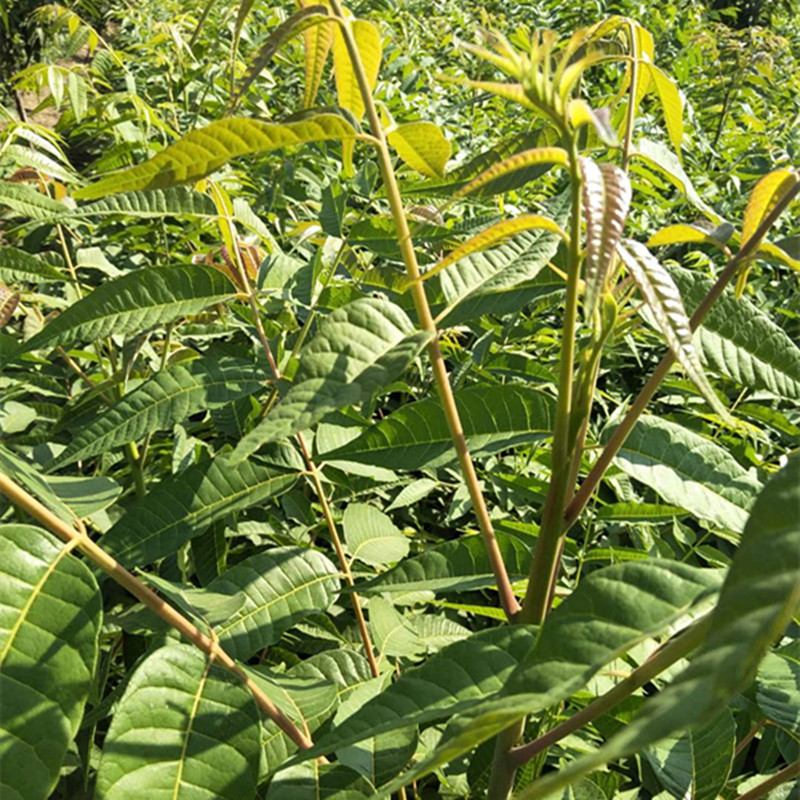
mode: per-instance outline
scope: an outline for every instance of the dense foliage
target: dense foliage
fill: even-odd
[[[360,2],[143,3],[2,3],[0,178],[0,793],[6,798],[356,800],[363,798],[784,799],[800,789],[800,227],[800,31],[791,2],[554,3]]]

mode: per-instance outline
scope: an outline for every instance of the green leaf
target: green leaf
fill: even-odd
[[[166,148],[144,163],[105,177],[97,182],[73,192],[76,198],[93,199],[120,192],[167,188],[182,183],[193,183],[212,173],[232,159],[243,155],[280,149],[310,142],[354,139],[357,133],[342,116],[335,114],[321,114],[299,121],[280,124],[245,118],[227,118],[191,132]]]
[[[365,594],[390,592],[401,593],[418,591],[447,592],[462,592],[495,586],[495,580],[482,538],[476,534],[426,549],[421,555],[406,559],[397,566],[374,579],[358,584],[357,591]],[[534,541],[497,531],[495,535],[511,581],[521,580],[527,576]]]
[[[51,471],[77,460],[84,460],[129,442],[135,442],[156,431],[170,428],[175,424],[202,410],[220,408],[240,398],[257,392],[264,385],[255,366],[247,362],[234,359],[209,357],[178,363],[158,372],[125,396],[94,421],[81,428],[69,446],[47,466]]]
[[[631,186],[626,173],[614,165],[606,163],[599,165],[590,158],[580,158],[580,166],[583,178],[582,188],[587,230],[586,254],[584,271],[585,291],[583,304],[585,317],[591,320],[600,298],[605,290],[607,276],[615,261],[617,247],[621,240],[629,209],[632,193]]]
[[[608,762],[637,751],[678,731],[689,729],[714,717],[722,704],[752,683],[760,662],[774,640],[782,634],[800,602],[800,572],[797,568],[797,554],[800,550],[800,457],[796,455],[765,486],[753,509],[711,619],[709,636],[687,668],[665,689],[647,701],[638,715],[600,749],[533,783],[520,794],[519,800],[542,798]]]
[[[673,797],[690,797],[694,800],[715,800],[722,792],[731,771],[736,743],[736,726],[731,712],[725,707],[714,719],[682,736],[669,738],[645,750],[643,754],[659,781]]]
[[[388,656],[397,658],[418,656],[424,652],[424,648],[410,622],[402,614],[397,611],[391,603],[377,596],[369,602],[369,622],[370,630],[378,652],[378,663]]]
[[[767,719],[794,734],[800,733],[800,643],[796,640],[777,651],[767,654],[759,668],[756,687],[756,701]]]
[[[208,590],[221,594],[244,593],[246,601],[241,611],[215,630],[223,648],[235,658],[245,660],[260,650],[278,641],[285,631],[307,616],[326,611],[339,593],[338,571],[324,555],[314,550],[291,547],[281,547],[251,556],[230,569],[209,584]]]
[[[239,800],[256,797],[260,743],[259,712],[251,695],[241,682],[228,671],[214,665],[197,649],[189,645],[178,644],[158,649],[143,661],[135,671],[117,708],[105,740],[97,776],[96,800],[132,800],[150,795],[185,800],[201,796]]]
[[[285,396],[257,426],[241,440],[234,453],[234,458],[242,458],[253,452],[263,444],[281,439],[308,428],[327,414],[344,406],[366,401],[378,390],[387,385],[407,368],[430,338],[430,333],[416,331],[404,311],[384,299],[362,297],[336,310],[323,320],[315,337],[300,353],[300,366],[292,386]]]
[[[24,251],[11,247],[1,247],[0,252],[0,280],[9,282],[18,281],[25,281],[34,283],[58,281],[62,282],[66,279],[58,270],[45,261]]]
[[[214,460],[199,464],[162,481],[143,498],[131,505],[123,517],[103,535],[103,547],[124,565],[142,567],[158,559],[175,552],[187,541],[199,535],[216,519],[260,503],[286,490],[296,482],[297,474],[265,465],[253,460],[232,464],[223,456],[217,456]]]
[[[23,184],[7,182],[0,182],[0,206],[5,206],[20,214],[33,220],[45,220],[53,217],[57,217],[69,212],[68,207],[50,197],[50,196]]]
[[[86,341],[96,341],[112,334],[138,333],[185,315],[197,314],[210,305],[228,299],[235,291],[230,281],[220,272],[210,267],[194,265],[188,266],[142,269],[102,284],[91,293],[68,308],[36,335],[20,345],[13,357],[28,352]]]
[[[452,326],[488,313],[504,314],[520,308],[516,302],[504,303],[505,296],[512,289],[535,278],[556,253],[560,242],[560,236],[547,231],[524,232],[509,242],[486,251],[468,255],[442,271],[439,276],[446,305],[445,309],[438,315],[437,320],[442,327]],[[554,220],[559,226],[563,226],[567,217],[569,205],[568,192],[558,197],[547,211],[547,216]]]
[[[0,530],[0,730],[0,758],[4,767],[0,771],[0,792],[5,800],[45,800],[55,788],[68,747],[78,730],[93,680],[98,657],[98,637],[101,625],[102,601],[95,579],[87,567],[70,554],[70,548],[39,528],[26,525],[1,525]]]
[[[702,326],[694,332],[694,341],[702,359],[707,367],[736,381],[744,387],[754,390],[766,390],[780,397],[791,400],[800,400],[800,349],[790,336],[751,301],[745,297],[735,298],[732,292],[724,292],[712,307]],[[712,286],[712,281],[697,273],[675,267],[671,273],[682,294],[688,311],[693,312]]]
[[[410,725],[424,725],[447,718],[468,708],[499,691],[530,648],[535,638],[537,627],[520,625],[486,630],[444,648],[430,658],[421,666],[404,671],[399,679],[320,739],[311,750],[304,751],[300,757],[304,759],[329,753],[379,734],[404,728]]]
[[[366,800],[375,796],[375,787],[363,777],[345,765],[337,764],[320,764],[313,762],[293,766],[281,771],[272,780],[266,793],[265,800]]]
[[[431,178],[444,177],[446,165],[451,155],[451,145],[438,126],[430,122],[421,121],[401,124],[389,131],[387,135],[389,143],[405,163],[421,174]]]
[[[171,188],[128,192],[105,198],[82,206],[69,214],[74,217],[103,217],[119,215],[145,219],[160,218],[169,216],[182,217],[195,217],[214,220],[219,214],[210,196],[181,186]]]
[[[358,122],[364,117],[365,108],[358,82],[343,35],[337,25],[334,32],[333,51],[334,75],[339,106],[350,111]],[[356,19],[345,23],[349,25],[361,61],[369,90],[372,91],[376,85],[382,53],[380,34],[377,27],[372,23],[363,19]]]
[[[456,456],[440,400],[431,398],[405,405],[365,431],[352,441],[334,450],[321,454],[327,460],[345,460],[403,470],[439,467],[455,461]],[[467,442],[473,455],[496,452],[549,434],[552,428],[553,402],[549,396],[528,388],[508,384],[504,385],[471,387],[456,394],[456,403]]]
[[[640,419],[616,456],[615,463],[629,475],[650,487],[668,503],[681,507],[725,530],[739,532],[743,530],[750,509],[760,489],[760,483],[753,473],[746,470],[723,448],[695,433],[673,422],[657,417],[645,415]]]
[[[505,680],[501,692],[454,718],[433,755],[404,775],[392,789],[451,761],[524,717],[560,702],[582,688],[601,668],[646,639],[656,636],[688,614],[694,605],[705,600],[719,585],[720,576],[716,570],[704,570],[677,562],[652,559],[609,566],[588,574],[567,598],[547,617],[537,641],[520,664]]]
[[[353,558],[374,566],[397,562],[408,554],[410,543],[400,530],[396,528],[390,517],[371,505],[360,503],[350,503],[345,510],[342,521],[344,535],[348,553]]]
[[[327,58],[333,43],[335,23],[331,22],[324,22],[304,29],[303,33],[304,47],[304,63],[305,71],[303,89],[303,108],[309,108],[313,106],[317,96]]]
[[[47,476],[45,480],[56,497],[73,511],[75,516],[79,518],[87,517],[112,505],[122,492],[122,487],[114,480],[105,476],[97,475],[92,477],[70,476]]]
[[[729,416],[707,379],[695,348],[688,316],[684,307],[680,292],[670,274],[642,243],[631,240],[627,240],[618,247],[618,252],[626,268],[634,279],[659,328],[664,335],[673,354],[711,407],[725,418]]]

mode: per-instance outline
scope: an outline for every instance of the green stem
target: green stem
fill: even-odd
[[[566,301],[563,327],[558,398],[555,418],[552,454],[552,474],[524,602],[520,614],[520,622],[541,624],[546,616],[552,584],[558,568],[561,540],[564,533],[563,516],[567,495],[571,489],[569,482],[572,473],[571,422],[578,309],[578,289],[580,276],[581,234],[581,179],[576,140],[570,142],[570,174],[572,198],[571,229]]]
[[[428,350],[435,382],[462,473],[467,486],[498,589],[500,601],[507,618],[514,621],[519,609],[494,532],[488,510],[469,451],[444,360],[439,347],[438,333],[425,292],[388,145],[377,111],[359,52],[349,22],[345,17],[339,0],[331,0],[331,5],[340,27],[360,90],[376,147],[379,164],[398,239],[398,244],[410,283],[410,288],[421,328],[431,334]]]

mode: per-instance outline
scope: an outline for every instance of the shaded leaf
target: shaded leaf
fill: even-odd
[[[16,281],[26,281],[34,283],[58,281],[64,281],[65,277],[55,268],[45,261],[26,252],[13,247],[1,247],[0,252],[0,280],[11,282]]]

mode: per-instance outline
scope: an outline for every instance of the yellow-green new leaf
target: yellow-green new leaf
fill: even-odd
[[[480,232],[452,251],[423,275],[423,279],[427,279],[456,262],[474,253],[480,252],[524,231],[536,229],[543,230],[556,234],[566,241],[568,236],[559,225],[553,220],[538,214],[528,214],[513,219],[503,220]]]
[[[781,199],[800,179],[798,173],[783,168],[772,172],[762,178],[757,184],[753,190],[748,201],[743,221],[742,238],[742,244],[746,243],[755,233],[768,214]]]
[[[307,28],[303,31],[304,49],[304,81],[303,108],[312,108],[316,99],[326,61],[332,46],[334,37],[335,23],[330,21],[320,23]]]
[[[559,147],[540,147],[523,151],[507,158],[500,162],[491,166],[456,192],[453,199],[457,199],[465,196],[490,183],[499,178],[522,169],[541,164],[553,164],[566,168],[569,164],[567,151]]]
[[[210,174],[234,158],[252,153],[270,151],[315,141],[342,140],[354,140],[357,135],[353,127],[342,116],[335,114],[321,114],[299,121],[280,124],[245,118],[228,118],[191,132],[144,163],[110,175],[73,193],[76,198],[93,199],[120,192],[164,188],[183,183],[193,183]]]
[[[647,247],[654,247],[675,244],[693,243],[713,245],[725,251],[726,247],[723,242],[700,228],[687,224],[675,224],[668,226],[653,234],[647,242]]]
[[[401,124],[388,133],[388,141],[403,161],[422,175],[433,178],[444,178],[446,164],[451,154],[451,145],[439,127],[433,123],[422,121]]]
[[[364,103],[343,34],[337,27],[334,34],[333,51],[335,82],[339,106],[350,111],[359,122],[365,113]],[[360,56],[370,91],[374,89],[377,80],[382,53],[382,48],[379,31],[373,23],[360,19],[350,22],[353,37]]]
[[[680,153],[684,130],[682,101],[676,83],[652,63],[644,62],[642,64],[649,73],[652,83],[659,98],[664,115],[668,135],[672,146],[676,153]]]

